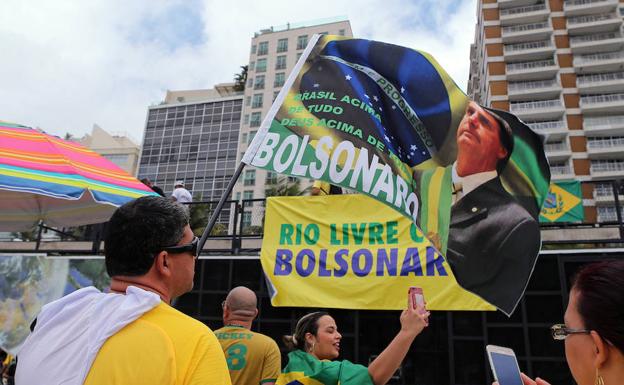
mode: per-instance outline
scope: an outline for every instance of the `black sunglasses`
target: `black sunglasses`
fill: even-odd
[[[168,246],[163,248],[163,250],[172,253],[178,253],[191,252],[196,260],[198,256],[198,246],[199,238],[195,237],[190,243],[182,245]]]
[[[554,340],[565,340],[566,337],[572,334],[588,334],[592,331],[585,329],[575,329],[569,328],[564,324],[556,324],[551,327],[551,335]]]

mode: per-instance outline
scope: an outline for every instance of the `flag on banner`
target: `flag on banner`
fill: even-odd
[[[584,219],[584,211],[582,203],[582,198],[581,185],[579,181],[561,181],[551,183],[549,191],[541,211],[540,222],[582,222]]]
[[[540,244],[538,218],[549,185],[550,175],[541,138],[509,112],[483,108],[469,99],[429,54],[403,47],[373,41],[315,34],[268,113],[242,160],[246,164],[284,174],[320,180],[361,192],[388,205],[414,221],[440,252],[447,255],[461,285],[508,312],[512,310],[519,299],[501,304],[489,297],[492,292],[518,291],[497,287],[496,277],[502,277],[499,254],[516,256],[515,262],[523,273],[508,285],[524,289],[534,265]],[[462,154],[480,155],[492,168],[467,173],[465,165],[473,163],[461,159]],[[473,221],[482,224],[482,233],[474,232],[470,239],[461,229]],[[494,226],[492,221],[509,221],[502,213],[506,210],[513,213],[514,222]],[[454,186],[463,180],[469,188],[461,199]],[[486,125],[499,128],[493,134],[473,131]],[[482,142],[493,143],[497,148],[470,148]],[[487,272],[479,274],[475,268],[489,261]],[[480,237],[492,240],[483,247],[473,240]],[[493,135],[494,141],[475,140],[481,135]],[[509,236],[503,239],[497,230],[508,231]],[[474,120],[477,115],[486,118]],[[461,130],[462,125],[471,129]]]

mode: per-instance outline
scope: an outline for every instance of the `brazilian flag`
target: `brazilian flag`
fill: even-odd
[[[288,354],[289,361],[282,373],[276,381],[276,385],[373,385],[373,382],[368,372],[368,368],[362,365],[352,363],[348,360],[338,361],[319,360],[311,355],[300,350],[296,350]]]
[[[552,182],[541,211],[540,222],[546,223],[559,222],[582,222],[584,219],[584,213],[582,201],[581,185],[579,181],[562,181],[560,182]]]

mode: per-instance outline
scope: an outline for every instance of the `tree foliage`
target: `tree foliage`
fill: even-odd
[[[234,90],[239,91],[243,91],[245,90],[245,86],[247,81],[248,67],[247,65],[242,65],[244,66],[240,66],[241,70],[241,72],[234,75],[234,82],[235,80]]]

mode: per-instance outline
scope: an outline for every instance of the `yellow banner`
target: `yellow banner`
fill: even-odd
[[[261,253],[261,264],[268,280],[272,306],[285,306],[385,310],[405,309],[408,287],[413,286],[422,287],[429,310],[495,310],[494,306],[458,286],[447,262],[409,219],[382,203],[363,195],[348,194],[310,197],[273,197],[267,199],[264,236]]]

